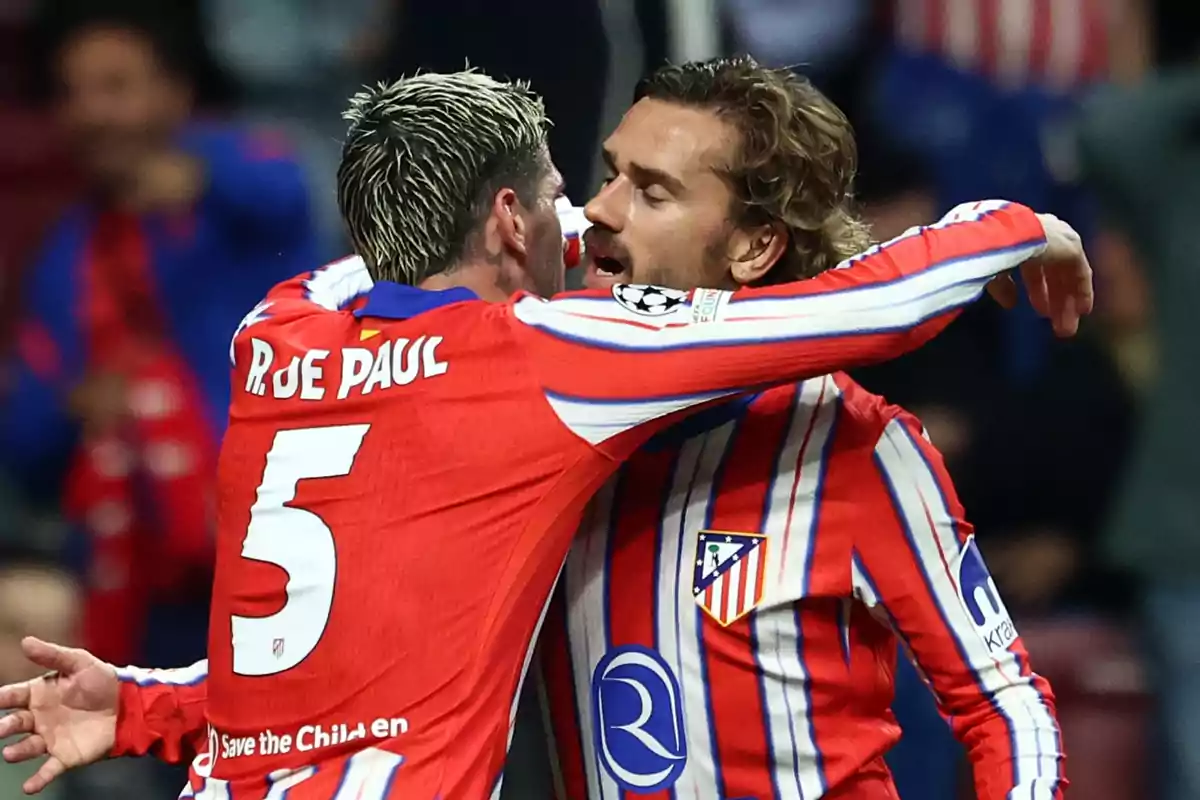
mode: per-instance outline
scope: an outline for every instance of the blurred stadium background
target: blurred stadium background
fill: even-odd
[[[1097,277],[1099,307],[1078,339],[1059,343],[1027,309],[1009,315],[980,303],[926,350],[857,377],[919,415],[951,465],[987,557],[1041,671],[1057,690],[1075,796],[1095,800],[1195,797],[1160,779],[1170,758],[1183,776],[1200,768],[1200,338],[1185,324],[1200,307],[1200,29],[1184,0],[462,0],[0,1],[0,683],[27,676],[17,642],[26,633],[82,644],[113,661],[170,667],[202,657],[207,604],[207,505],[214,421],[224,414],[221,366],[232,325],[268,285],[342,251],[333,190],[343,106],[356,86],[420,69],[453,70],[468,62],[498,76],[532,80],[556,122],[551,145],[576,203],[585,200],[599,179],[598,143],[622,113],[642,72],[662,62],[746,51],[769,65],[797,65],[846,110],[859,131],[861,166],[857,197],[882,239],[967,200],[1003,196],[1064,217],[1085,235]],[[961,755],[916,675],[901,673],[895,707],[907,733],[891,759],[906,800],[968,798]],[[82,771],[53,790],[55,798],[175,797],[179,775],[147,762],[112,762]],[[536,734],[516,742],[512,774],[540,771]],[[18,796],[28,769],[0,764],[0,800]],[[178,353],[188,364],[214,364],[212,375],[185,376]],[[539,799],[518,780],[508,794]]]

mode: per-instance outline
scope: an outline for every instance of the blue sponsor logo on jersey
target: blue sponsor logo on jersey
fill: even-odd
[[[608,651],[597,665],[592,678],[593,734],[598,757],[605,769],[622,788],[635,793],[644,793],[664,789],[675,783],[685,768],[687,752],[681,691],[676,676],[657,652],[640,646],[625,646]]]
[[[960,552],[958,570],[960,597],[971,618],[976,631],[985,642],[990,653],[994,654],[1012,644],[1017,638],[1016,629],[972,536]]]

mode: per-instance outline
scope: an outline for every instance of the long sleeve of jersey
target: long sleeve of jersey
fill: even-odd
[[[548,300],[522,295],[511,304],[516,328],[539,376],[547,398],[564,424],[598,447],[645,423],[706,402],[764,385],[796,380],[897,357],[923,344],[948,324],[962,307],[979,297],[990,279],[1041,252],[1046,243],[1041,223],[1030,209],[1014,203],[990,201],[959,206],[935,225],[914,229],[811,280],[732,292],[703,289],[685,292],[655,287],[617,286],[611,290],[565,294]]]
[[[116,737],[110,756],[139,756],[151,754],[171,764],[190,761],[205,745],[207,731],[206,718],[208,661],[202,660],[188,667],[176,669],[155,670],[133,667],[117,668],[119,687]]]
[[[939,453],[926,439],[917,420],[903,413],[888,424],[873,451],[878,480],[865,483],[855,500],[868,505],[879,526],[856,540],[852,570],[855,592],[866,605],[884,613],[932,687],[942,710],[971,758],[978,800],[1018,798],[1057,800],[1063,796],[1065,759],[1050,686],[1030,668],[1028,656],[982,559]]]

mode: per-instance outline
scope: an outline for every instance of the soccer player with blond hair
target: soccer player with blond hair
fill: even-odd
[[[217,563],[208,661],[180,671],[116,670],[83,653],[28,640],[27,654],[58,673],[0,691],[0,703],[19,709],[0,724],[0,735],[32,734],[4,751],[8,759],[52,755],[26,788],[37,790],[64,770],[104,755],[157,753],[192,760],[190,795],[207,798],[265,797],[304,800],[408,798],[474,800],[497,795],[515,702],[550,595],[588,500],[632,453],[683,415],[759,389],[898,355],[933,336],[996,277],[1023,263],[1034,293],[1067,332],[1091,303],[1090,271],[1071,229],[1016,204],[994,203],[966,210],[802,282],[737,289],[712,269],[697,290],[628,284],[543,299],[561,287],[563,248],[555,204],[563,188],[545,147],[545,114],[528,88],[467,74],[415,76],[355,98],[339,181],[341,207],[358,255],[277,287],[246,319],[233,340],[234,396],[221,460]],[[636,214],[663,226],[706,204],[701,194],[658,197],[660,177],[619,159],[609,192],[637,199]],[[729,263],[753,276],[768,273],[788,237],[772,238],[769,219],[729,228]],[[629,246],[634,272],[651,251],[618,236],[609,246]]]

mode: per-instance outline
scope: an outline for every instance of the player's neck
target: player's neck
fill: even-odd
[[[467,263],[445,273],[440,273],[429,277],[419,284],[419,288],[434,291],[438,291],[453,288],[466,288],[487,302],[505,302],[513,292],[504,288],[499,269],[491,264],[481,264]]]

